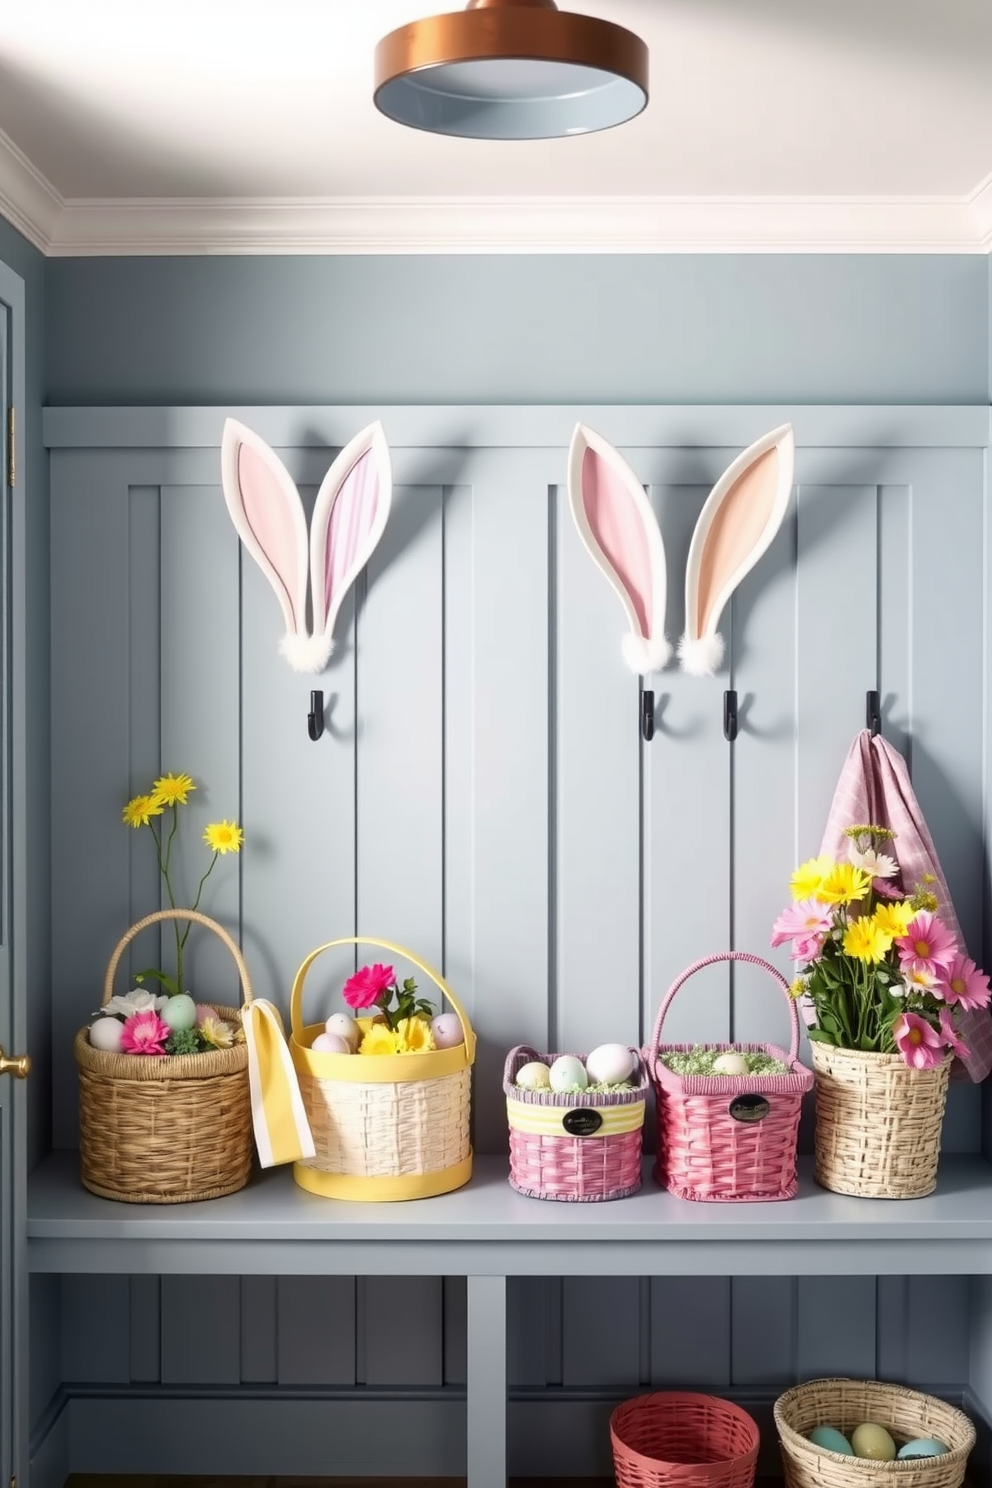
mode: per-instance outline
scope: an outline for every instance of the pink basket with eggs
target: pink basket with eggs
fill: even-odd
[[[511,1187],[529,1197],[570,1202],[590,1202],[622,1198],[635,1192],[641,1185],[642,1139],[648,1083],[647,1072],[639,1051],[622,1045],[607,1045],[596,1051],[604,1057],[604,1076],[617,1076],[616,1088],[555,1090],[547,1087],[525,1088],[516,1083],[521,1070],[529,1066],[551,1066],[558,1060],[573,1060],[585,1070],[584,1062],[574,1055],[543,1055],[522,1044],[510,1050],[503,1070],[509,1132]],[[621,1065],[616,1062],[621,1054],[629,1056]]]
[[[660,1005],[646,1059],[657,1099],[658,1135],[655,1179],[679,1198],[708,1201],[767,1201],[793,1198],[797,1189],[796,1148],[802,1097],[812,1086],[813,1074],[798,1061],[799,1021],[796,1006],[783,977],[768,961],[747,952],[733,951],[714,954],[692,963],[674,982]],[[773,978],[786,999],[792,1029],[788,1052],[772,1044],[661,1044],[664,1019],[676,994],[693,973],[719,962],[741,962],[757,966]],[[728,1054],[761,1053],[787,1066],[783,1073],[680,1075],[668,1067],[660,1056],[669,1053],[689,1053],[698,1048]]]

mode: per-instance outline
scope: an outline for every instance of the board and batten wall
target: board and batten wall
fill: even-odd
[[[71,1032],[94,1008],[108,957],[123,929],[158,902],[157,872],[147,834],[122,827],[119,806],[163,769],[189,770],[198,780],[181,846],[179,881],[193,886],[204,864],[203,823],[236,814],[247,832],[242,855],[218,863],[202,906],[240,934],[256,992],[286,1006],[292,974],[310,947],[339,935],[370,933],[410,944],[447,974],[481,1035],[475,1075],[475,1139],[479,1151],[506,1151],[500,1073],[508,1046],[584,1050],[605,1039],[643,1042],[667,985],[696,956],[730,946],[764,951],[795,860],[815,852],[844,752],[864,720],[866,689],[881,689],[885,735],[908,756],[970,947],[982,947],[986,873],[986,408],[864,407],[373,407],[51,409],[45,419],[51,462],[53,937],[55,1144],[76,1140]],[[395,1276],[368,1278],[62,1278],[62,1382],[74,1398],[75,1470],[147,1469],[148,1410],[191,1397],[217,1413],[190,1427],[171,1470],[268,1471],[327,1472],[458,1472],[462,1427],[451,1414],[464,1378],[464,1289],[455,1281]],[[845,1281],[598,1278],[519,1282],[510,1289],[511,1471],[589,1473],[609,1467],[604,1411],[643,1384],[702,1386],[765,1400],[799,1375],[872,1373],[954,1391],[968,1378],[968,1278],[894,1278],[880,1256],[878,1276]],[[727,610],[725,671],[702,681],[670,669],[656,678],[657,736],[641,742],[637,683],[620,661],[621,609],[579,544],[564,500],[565,451],[577,417],[618,443],[648,488],[664,530],[669,572],[668,633],[682,630],[682,581],[692,527],[711,484],[743,445],[788,417],[797,427],[796,493],[781,533]],[[310,678],[293,675],[276,650],[282,621],[268,585],[239,547],[219,489],[219,440],[229,411],[275,445],[309,501],[335,450],[372,416],[382,418],[393,456],[396,504],[382,543],[339,621],[337,653],[323,677],[329,728],[316,745],[306,735]],[[696,977],[672,1007],[666,1038],[783,1040],[787,1005],[751,968]],[[238,980],[222,946],[207,934],[191,939],[190,984],[199,995],[234,1001]],[[980,1091],[953,1088],[945,1147],[976,1151],[981,1141]],[[315,965],[307,984],[308,1016],[331,1011],[354,957],[335,953]],[[371,1422],[411,1411],[426,1427],[404,1455]],[[742,733],[731,747],[722,734],[724,687],[739,690]],[[242,1412],[220,1459],[210,1429]],[[159,946],[149,931],[131,967],[158,962]],[[99,1433],[113,1408],[114,1462]]]

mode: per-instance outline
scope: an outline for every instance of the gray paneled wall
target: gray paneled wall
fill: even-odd
[[[655,679],[658,734],[649,745],[638,736],[638,684],[620,661],[621,609],[579,545],[564,500],[565,447],[577,415],[623,445],[661,516],[669,562],[669,635],[682,630],[682,580],[692,527],[711,484],[742,445],[782,420],[783,410],[379,410],[392,443],[397,504],[382,544],[339,624],[337,653],[323,678],[329,729],[317,745],[306,737],[309,678],[294,676],[276,652],[281,617],[262,575],[242,554],[218,489],[222,409],[51,414],[53,703],[53,956],[55,1127],[60,1145],[76,1140],[71,1033],[96,1004],[107,958],[123,928],[157,902],[151,843],[120,825],[120,804],[161,769],[188,769],[202,783],[189,808],[181,875],[191,885],[206,860],[199,839],[205,821],[236,814],[246,828],[244,853],[217,865],[203,907],[240,933],[256,991],[285,1005],[294,969],[311,946],[338,935],[369,933],[413,945],[453,981],[481,1035],[474,1096],[477,1148],[506,1150],[499,1074],[509,1044],[584,1051],[603,1039],[646,1040],[665,988],[691,959],[729,945],[763,951],[797,859],[814,853],[844,752],[863,720],[866,689],[881,688],[886,734],[906,752],[973,952],[981,955],[984,863],[984,616],[986,410],[797,410],[797,494],[781,534],[724,616],[729,658],[721,676],[704,682],[670,670]],[[528,1280],[511,1285],[509,1347],[514,1388],[608,1390],[652,1382],[755,1388],[832,1370],[956,1384],[967,1378],[966,1281],[888,1278],[883,1257],[878,1281]],[[95,1383],[439,1388],[465,1380],[464,1289],[457,1281],[231,1278],[63,1278],[63,1379]],[[747,967],[732,978],[715,969],[687,984],[665,1024],[668,1039],[787,1040],[787,1007],[772,983]],[[279,452],[310,498],[337,446],[365,421],[365,410],[295,409],[241,413]],[[190,981],[199,995],[235,999],[237,978],[219,942],[193,936]],[[351,951],[318,961],[306,985],[309,1017],[334,1009]],[[979,1092],[954,1088],[945,1146],[979,1148]],[[722,691],[738,688],[743,730],[732,749],[722,735]],[[134,965],[157,958],[151,936]]]

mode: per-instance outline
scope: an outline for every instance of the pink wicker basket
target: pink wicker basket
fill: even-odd
[[[631,1089],[605,1093],[592,1092],[558,1093],[548,1090],[528,1091],[515,1086],[515,1075],[524,1064],[535,1061],[551,1064],[557,1055],[541,1055],[523,1044],[510,1050],[503,1073],[509,1131],[511,1187],[530,1197],[571,1202],[587,1202],[616,1199],[632,1194],[641,1186],[642,1134],[649,1081],[640,1051],[632,1049],[636,1062]]]
[[[648,1069],[657,1094],[658,1134],[655,1179],[680,1198],[708,1201],[765,1201],[792,1198],[796,1191],[796,1146],[802,1095],[812,1087],[813,1074],[798,1061],[799,1023],[796,1005],[781,974],[765,960],[749,953],[733,951],[714,954],[692,964],[673,982],[660,1007],[647,1057]],[[659,1051],[689,1052],[693,1044],[660,1045],[664,1017],[673,999],[686,980],[703,967],[723,961],[739,961],[761,967],[778,983],[786,999],[792,1026],[789,1052],[771,1044],[705,1044],[703,1048],[762,1052],[788,1064],[789,1073],[740,1076],[679,1076],[660,1062]]]
[[[685,1392],[656,1392],[627,1401],[615,1409],[609,1423],[618,1488],[752,1488],[760,1439],[758,1426],[749,1414],[736,1405],[718,1397]]]

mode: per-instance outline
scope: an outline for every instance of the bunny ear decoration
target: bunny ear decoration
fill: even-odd
[[[715,485],[702,510],[691,541],[686,572],[686,629],[678,647],[683,670],[694,675],[713,675],[723,658],[724,642],[717,629],[721,614],[735,589],[768,549],[784,518],[792,488],[795,444],[792,425],[784,425],[763,437],[738,456]]]
[[[620,599],[630,630],[622,639],[623,657],[632,671],[642,675],[665,667],[671,651],[664,634],[667,578],[664,546],[658,523],[641,483],[617,450],[592,430],[580,424],[574,430],[569,451],[568,494],[571,512],[583,544]]]
[[[358,434],[335,459],[319,488],[310,537],[298,489],[272,448],[244,425],[230,418],[224,425],[221,454],[222,482],[227,507],[240,538],[272,586],[282,610],[285,626],[279,649],[296,672],[321,672],[332,654],[334,625],[343,599],[380,540],[389,514],[392,486],[389,452],[381,424],[377,422]],[[307,583],[312,595],[313,631],[307,629]]]
[[[383,533],[391,507],[392,479],[389,451],[382,425],[378,421],[356,435],[334,461],[319,489],[311,526],[310,566],[313,609],[313,643],[316,654],[323,654],[319,666],[324,666],[333,649],[333,628],[344,597],[371,556]]]

